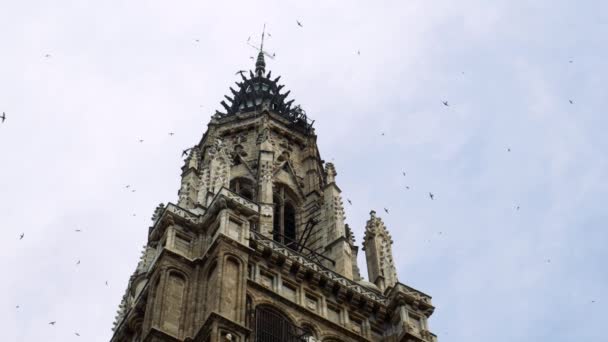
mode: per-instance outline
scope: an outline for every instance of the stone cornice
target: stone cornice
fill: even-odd
[[[427,317],[431,316],[435,308],[432,304],[431,297],[402,283],[396,283],[390,290],[387,295],[389,299],[388,305],[391,310],[396,307],[407,304],[424,312]]]
[[[370,303],[374,310],[379,310],[384,311],[387,302],[387,298],[368,289],[352,280],[348,279],[293,250],[277,242],[264,237],[260,234],[256,232],[252,232],[250,242],[250,246],[256,250],[257,254],[263,257],[271,257],[274,253],[277,260],[286,260],[282,263],[287,263],[299,273],[308,274],[308,277],[314,279],[319,283],[335,292],[340,292],[344,293],[344,298],[356,298],[358,302],[363,301]]]

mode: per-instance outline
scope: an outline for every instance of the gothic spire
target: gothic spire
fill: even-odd
[[[266,65],[263,52],[261,49],[260,51],[257,58],[257,60],[255,66],[256,76],[262,77],[265,73],[265,67]]]

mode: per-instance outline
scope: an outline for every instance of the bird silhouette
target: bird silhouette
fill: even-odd
[[[519,210],[520,208],[520,206],[516,206],[516,210]]]
[[[108,281],[105,281],[105,285],[108,286]]]
[[[408,186],[406,186],[406,189],[409,190],[411,188]]]
[[[249,42],[251,38],[251,36],[249,36],[247,40],[247,42]]]
[[[182,157],[187,155],[188,153],[192,148],[188,148],[188,149],[183,150],[182,155]]]
[[[255,58],[252,56],[248,57],[253,60]]]
[[[171,136],[175,135],[174,134],[174,132],[169,132],[168,134]]]
[[[0,116],[1,120],[2,118],[2,122],[3,124],[6,119],[6,115],[4,111],[2,114],[2,116]]]
[[[511,152],[511,149],[509,148],[507,148],[507,152]]]
[[[76,337],[77,336],[79,336],[81,335],[77,332],[75,332]]]
[[[21,307],[18,305],[17,304],[16,309],[19,309]]]
[[[195,39],[196,43],[197,42],[201,41],[199,39]]]
[[[449,107],[449,105],[448,101],[442,101],[443,105],[447,107],[448,105]]]
[[[303,27],[303,25],[300,21],[296,20],[298,26]]]
[[[351,206],[352,204],[352,203],[350,199],[347,199],[347,201]]]
[[[434,196],[435,196],[433,193],[429,192],[429,196],[431,200],[434,200]]]
[[[45,54],[44,58],[45,56],[45,58],[49,58],[52,56],[49,54]]]
[[[405,171],[402,172],[403,176],[407,176],[406,175]]]
[[[131,185],[126,185],[125,188],[129,188],[130,186]]]
[[[246,70],[240,70],[236,72],[235,75],[241,74],[242,75],[244,73],[246,73]]]
[[[80,260],[78,260],[76,264],[77,265],[81,264],[80,263]]]
[[[137,191],[134,189],[131,190],[132,194],[133,193]]]
[[[56,321],[52,321],[47,324],[52,325],[54,326],[56,323]]]
[[[75,229],[75,232],[82,232],[82,230],[80,229]]]
[[[569,100],[569,103],[572,104],[573,104],[573,100]]]
[[[387,208],[384,208],[384,210],[388,215],[389,211]]]
[[[360,55],[360,50],[357,50],[357,55]]]
[[[144,140],[143,139],[139,139],[139,141],[141,144]]]
[[[24,233],[21,233],[19,240],[22,240],[24,237]]]

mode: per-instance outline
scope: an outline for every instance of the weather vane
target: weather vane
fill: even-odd
[[[271,59],[274,59],[276,55],[275,53],[270,54],[270,53],[264,50],[264,39],[266,34],[265,29],[265,24],[264,24],[261,38],[261,42],[259,47],[254,44],[250,43],[251,39],[247,39],[247,44],[258,51],[262,53],[266,56]]]

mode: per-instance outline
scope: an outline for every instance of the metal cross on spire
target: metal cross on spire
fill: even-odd
[[[270,54],[270,53],[264,50],[264,39],[266,35],[265,29],[265,25],[264,23],[263,31],[261,37],[261,43],[258,47],[250,42],[250,39],[247,40],[247,44],[258,51],[258,55],[256,63],[256,75],[260,75],[264,74],[265,70],[265,64],[264,55],[271,59],[276,58],[274,53]]]

